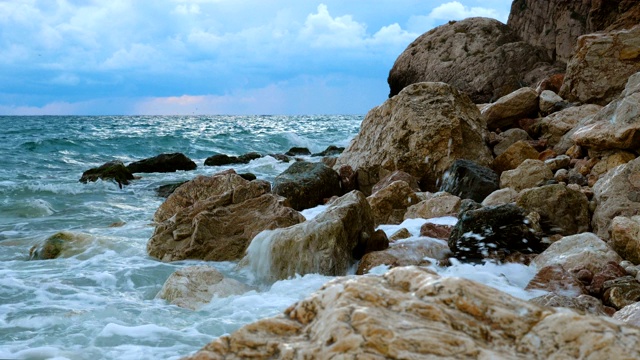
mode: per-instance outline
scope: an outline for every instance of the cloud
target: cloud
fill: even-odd
[[[300,31],[300,36],[302,41],[309,41],[312,46],[317,47],[344,48],[361,45],[363,39],[366,35],[366,26],[353,20],[350,15],[339,16],[334,18],[330,14],[325,4],[320,4],[317,8],[317,13],[309,14],[307,17],[303,27]]]
[[[430,29],[451,20],[461,20],[470,17],[487,17],[494,18],[506,23],[508,13],[501,13],[497,10],[493,8],[473,7],[466,6],[458,1],[452,1],[440,5],[431,10],[429,14],[425,16],[412,16],[408,22],[408,28],[419,33],[425,32]]]

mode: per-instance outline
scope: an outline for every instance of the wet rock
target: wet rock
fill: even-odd
[[[389,237],[389,241],[391,242],[395,242],[395,241],[408,238],[412,236],[408,229],[405,228],[401,228],[395,232],[390,236]]]
[[[340,179],[340,185],[343,192],[347,193],[354,190],[358,190],[358,180],[357,173],[348,165],[344,165],[339,168],[338,172]]]
[[[445,260],[451,254],[445,241],[428,238],[412,238],[394,242],[385,250],[367,253],[362,259],[355,274],[360,275],[367,274],[373,268],[380,265],[386,265],[391,268],[401,266],[412,266],[410,265],[422,266],[433,265],[431,260]]]
[[[398,180],[385,187],[380,189],[367,198],[373,213],[376,227],[381,224],[400,224],[403,220],[408,207],[419,203],[420,199],[416,196],[414,190],[404,181]]]
[[[503,188],[505,189],[500,189],[493,192],[482,201],[482,206],[486,206],[499,205],[510,203],[515,203],[518,195],[518,192],[510,188]]]
[[[605,282],[626,276],[627,274],[624,268],[619,265],[614,261],[609,261],[601,270],[592,275],[592,279],[589,283],[589,290],[590,294],[596,297],[601,298],[603,295],[605,290],[604,286]]]
[[[262,155],[255,152],[251,152],[237,157],[235,156],[229,156],[224,154],[220,154],[214,155],[205,159],[204,166],[218,166],[234,164],[248,164],[252,160],[257,159],[262,157]]]
[[[36,245],[31,248],[29,256],[31,260],[45,260],[54,259],[60,257],[67,257],[79,254],[86,250],[88,246],[92,242],[93,238],[90,234],[86,234],[63,231],[64,232],[59,232],[49,237],[41,244]]]
[[[314,156],[320,156],[324,157],[329,156],[337,156],[341,154],[344,150],[346,148],[342,147],[338,147],[334,145],[331,145],[321,152],[313,154],[311,155]]]
[[[116,160],[104,164],[99,167],[90,169],[84,172],[83,173],[79,181],[83,183],[94,182],[99,179],[106,180],[111,180],[116,182],[121,189],[123,185],[129,185],[130,181],[134,179],[134,177],[130,170],[120,161]]]
[[[584,233],[564,237],[553,243],[543,252],[534,259],[535,265],[539,268],[556,264],[562,265],[564,269],[571,271],[574,269],[585,268],[593,273],[597,273],[604,269],[607,263],[611,261],[619,262],[621,260],[620,256],[616,253],[601,239],[594,234],[590,233]]]
[[[185,181],[181,182],[162,185],[157,188],[156,191],[156,195],[159,197],[167,198],[169,196],[179,187],[185,183],[187,182]]]
[[[510,146],[501,154],[495,158],[492,164],[492,168],[499,174],[505,171],[515,169],[523,162],[528,159],[532,159],[537,160],[539,156],[539,152],[532,147],[531,145],[524,141],[518,141]]]
[[[555,112],[557,108],[556,104],[561,103],[565,100],[554,92],[549,90],[545,90],[540,93],[539,98],[539,109],[542,114],[546,115]]]
[[[410,187],[410,188],[416,192],[420,192],[420,189],[416,178],[407,173],[402,171],[397,170],[384,177],[377,183],[373,186],[372,190],[372,194],[375,194],[379,190],[390,185],[392,183],[396,181],[401,180],[407,183]]]
[[[558,308],[558,307],[571,309],[582,314],[588,314],[598,316],[609,316],[600,300],[594,297],[587,295],[580,295],[576,297],[563,295],[554,293],[549,293],[529,300],[529,302],[540,306]]]
[[[560,265],[556,264],[541,268],[529,282],[525,288],[527,290],[542,290],[561,295],[573,297],[588,293],[588,292],[583,283],[582,283]]]
[[[481,112],[487,124],[488,130],[503,129],[508,129],[514,126],[520,118],[535,117],[538,110],[538,93],[533,89],[528,87],[524,87],[500,98],[493,103],[485,107]]]
[[[257,178],[255,174],[251,173],[240,173],[239,176],[246,180],[251,181],[256,180]]]
[[[526,189],[541,185],[548,180],[553,179],[553,173],[545,163],[539,160],[527,159],[522,162],[516,169],[503,172],[500,177],[500,188],[511,188],[516,191],[520,191]]]
[[[610,246],[624,259],[629,261],[636,265],[640,264],[640,216],[634,216],[630,218],[619,216],[613,219],[610,229],[611,237],[609,241]]]
[[[420,236],[428,237],[447,240],[450,236],[453,227],[448,225],[443,225],[427,222],[421,226],[420,231]]]
[[[307,148],[303,147],[291,147],[286,153],[285,151],[285,155],[290,156],[300,156],[311,155],[311,151]]]
[[[611,306],[618,310],[624,307],[640,301],[640,283],[633,276],[626,276],[611,280],[604,282],[604,291],[603,300],[604,304]]]
[[[440,192],[433,195],[427,199],[409,207],[405,214],[404,219],[422,218],[426,219],[447,216],[455,215],[460,208],[461,200],[459,197],[444,192]]]
[[[494,171],[487,167],[482,166],[470,160],[460,159],[455,161],[449,169],[443,174],[442,184],[440,191],[446,192],[464,199],[471,199],[477,202],[481,202],[491,193],[499,188],[499,177]]]
[[[195,170],[197,167],[196,163],[182,153],[169,153],[167,154],[161,154],[157,156],[139,161],[130,163],[127,167],[131,173],[162,173],[175,172],[179,170],[186,171]]]
[[[282,154],[270,154],[267,156],[270,156],[279,161],[288,163],[289,162],[291,161],[290,157],[286,155]]]
[[[506,131],[500,134],[501,140],[494,146],[493,151],[496,156],[503,154],[510,146],[519,141],[526,141],[531,139],[527,132],[525,130],[518,128],[514,128]]]
[[[337,172],[321,163],[313,163],[302,161],[294,163],[286,170],[274,179],[273,193],[284,197],[289,200],[291,207],[299,211],[305,209],[314,207],[318,205],[323,204],[324,200],[341,194],[340,182],[340,178]]]
[[[614,314],[613,317],[616,320],[621,321],[629,325],[634,325],[632,326],[640,327],[640,302],[637,302],[626,306],[621,309]]]

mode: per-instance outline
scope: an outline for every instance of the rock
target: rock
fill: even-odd
[[[324,157],[329,156],[335,156],[339,155],[343,152],[345,148],[343,147],[338,147],[334,145],[330,145],[323,151],[319,153],[312,154],[312,156],[320,156]]]
[[[251,288],[233,279],[226,278],[218,271],[214,268],[209,266],[189,266],[176,271],[167,279],[159,293],[156,295],[156,299],[163,299],[176,306],[193,310],[197,310],[209,303],[213,297],[227,297],[233,295],[239,295],[251,290]]]
[[[457,159],[466,159],[475,161],[481,165],[488,165],[492,158],[483,138],[486,133],[486,127],[477,108],[468,98],[453,87],[443,83],[417,83],[409,86],[396,96],[370,111],[362,122],[361,129],[349,146],[339,157],[335,168],[349,164],[358,174],[359,189],[369,195],[372,186],[387,174],[396,170],[401,170],[419,179],[421,189],[425,191],[434,191],[437,187],[436,183],[446,169]]]
[[[401,228],[395,232],[390,236],[389,237],[389,241],[391,242],[395,242],[395,241],[408,238],[412,236],[408,229],[405,228]]]
[[[450,236],[453,227],[448,225],[443,225],[431,223],[427,222],[421,226],[420,231],[420,236],[447,240]]]
[[[626,276],[611,280],[604,282],[604,291],[603,300],[604,304],[611,306],[618,310],[624,307],[640,301],[640,283],[633,276]]]
[[[357,173],[348,165],[344,165],[339,167],[338,173],[340,178],[340,185],[343,192],[346,193],[358,189],[358,180]]]
[[[548,180],[553,179],[553,174],[550,168],[543,162],[539,160],[527,159],[519,165],[516,169],[503,172],[500,177],[500,187],[505,188],[507,187],[519,192],[519,191],[541,185],[543,183]]]
[[[124,165],[121,161],[115,160],[114,161],[108,162],[99,167],[90,169],[84,172],[83,173],[79,181],[83,183],[98,181],[98,179],[115,181],[121,189],[123,185],[129,185],[130,181],[134,179],[133,174]]]
[[[274,182],[273,193],[285,197],[289,200],[291,207],[299,211],[304,209],[311,208],[324,203],[324,200],[341,194],[340,182],[340,178],[337,172],[321,163],[313,163],[302,161],[294,163],[286,170],[275,178]]]
[[[571,150],[581,150],[569,152],[569,149],[576,145],[573,139],[573,135],[583,124],[588,122],[596,113],[602,109],[602,106],[590,104],[580,106],[570,107],[542,118],[538,125],[538,129],[540,134],[540,138],[547,140],[548,144],[559,154],[565,154],[573,158],[581,158],[583,154],[580,147]]]
[[[366,249],[375,248],[375,244],[371,244],[374,231],[373,215],[364,195],[358,191],[353,191],[336,200],[322,213],[312,219],[297,225],[260,233],[252,240],[243,263],[247,264],[259,278],[270,281],[287,278],[299,274],[316,273],[333,276],[345,275],[350,266],[358,259],[363,256]]]
[[[588,231],[590,222],[589,202],[586,196],[579,191],[572,190],[563,185],[555,184],[524,190],[520,195],[516,204],[524,209],[528,212],[537,212],[541,218],[540,223],[545,234],[554,234],[571,235]]]
[[[597,359],[631,359],[640,357],[640,329],[609,321],[604,318],[540,307],[481,284],[457,277],[441,278],[429,270],[415,267],[394,268],[383,276],[344,277],[331,281],[309,297],[289,307],[283,314],[247,325],[231,334],[219,337],[187,360],[260,358],[265,359],[342,358],[357,359],[434,359],[438,358],[463,359],[563,359],[586,357]]]
[[[545,165],[549,167],[551,171],[556,171],[560,169],[565,169],[569,167],[571,159],[569,156],[565,155],[560,155],[553,158],[544,161]]]
[[[503,129],[507,129],[513,127],[517,120],[528,117],[535,116],[538,110],[538,93],[533,89],[528,87],[524,87],[500,98],[495,102],[485,107],[481,112],[487,124],[488,130]]]
[[[631,304],[624,307],[615,313],[613,316],[614,319],[636,327],[640,327],[640,301],[635,303]]]
[[[576,144],[591,149],[597,150],[626,149],[634,151],[640,150],[640,72],[632,76],[629,80],[622,98],[612,102],[586,121],[580,123],[580,127],[575,131],[572,137]],[[640,39],[638,42],[638,63],[640,69]],[[640,25],[639,28],[638,36],[640,36]]]
[[[555,180],[560,183],[567,183],[569,178],[569,171],[566,169],[558,169],[554,175],[554,180]]]
[[[508,147],[503,153],[496,157],[491,166],[498,174],[500,174],[505,171],[515,169],[523,162],[528,159],[532,159],[537,160],[539,156],[539,152],[526,142],[524,141],[517,141],[517,142]]]
[[[404,219],[422,218],[426,219],[447,216],[455,215],[460,208],[461,200],[459,197],[443,192],[435,194],[429,198],[409,207],[405,214]]]
[[[41,244],[33,246],[30,250],[30,260],[45,260],[54,259],[60,257],[68,257],[79,254],[85,251],[94,238],[90,234],[76,233],[63,231],[55,234],[49,237]]]
[[[624,88],[629,77],[640,70],[640,25],[631,29],[585,35],[579,38],[576,47],[576,53],[568,63],[564,82],[559,95],[571,102],[590,103],[606,105],[619,95]]]
[[[264,230],[291,226],[304,221],[304,217],[296,211],[284,205],[285,199],[269,193],[269,183],[260,181],[249,182],[242,179],[246,184],[238,186],[221,195],[208,197],[180,210],[172,217],[159,223],[147,245],[148,254],[163,261],[172,261],[188,259],[198,259],[210,261],[232,261],[241,259],[248,245],[257,234]],[[166,200],[168,201],[182,189],[182,186]]]
[[[385,187],[377,191],[372,195],[367,198],[372,210],[376,227],[382,224],[400,224],[403,220],[408,207],[419,203],[420,199],[416,196],[414,190],[404,181],[398,180]]]
[[[468,18],[461,21],[454,21],[431,30],[419,37],[399,56],[389,74],[390,98],[412,83],[431,81],[446,82],[466,93],[476,103],[489,103],[522,87],[523,75],[537,67],[542,62],[546,62],[550,60],[542,51],[524,42],[507,26],[494,19],[484,18]]]
[[[585,268],[594,273],[601,271],[609,261],[614,261],[619,262],[621,259],[605,242],[592,233],[584,233],[564,237],[553,243],[543,252],[534,259],[534,264],[539,268],[556,264],[562,265],[564,269],[571,271],[575,268]]]
[[[591,280],[589,283],[589,290],[590,294],[596,297],[600,298],[603,296],[605,289],[604,284],[608,281],[623,277],[627,275],[625,269],[619,265],[614,261],[609,261],[600,271],[594,274],[592,272]],[[581,272],[584,269],[580,269]]]
[[[556,307],[568,308],[583,314],[588,314],[598,316],[608,316],[601,301],[594,297],[587,295],[580,295],[576,297],[572,296],[567,296],[554,293],[550,293],[529,300],[529,302],[540,306],[558,308]]]
[[[540,93],[539,98],[539,102],[538,106],[541,113],[545,115],[550,114],[556,111],[558,103],[562,103],[564,100],[558,95],[554,92],[550,90],[545,90]]]
[[[459,219],[454,227],[448,240],[449,246],[455,257],[461,260],[474,261],[488,258],[502,260],[508,255],[517,251],[524,254],[539,253],[545,249],[539,237],[532,229],[526,220],[526,214],[524,210],[513,204],[505,204],[460,212]]]
[[[487,167],[482,166],[470,160],[459,159],[455,161],[443,176],[440,191],[446,192],[464,199],[471,199],[477,202],[481,202],[491,193],[499,188],[499,177],[494,171]]]
[[[625,151],[614,151],[614,152],[604,156],[592,167],[590,174],[599,177],[605,174],[609,171],[616,167],[627,163],[635,159],[636,155],[632,153]]]
[[[510,188],[503,188],[505,189],[500,189],[493,192],[488,196],[483,201],[481,205],[484,206],[500,205],[510,203],[515,203],[515,202],[519,193]]]
[[[506,131],[500,134],[502,139],[502,140],[495,145],[493,149],[494,155],[498,156],[504,153],[510,146],[519,141],[526,141],[531,139],[526,131],[522,129],[518,128],[514,128]]]
[[[251,173],[240,173],[239,176],[246,180],[251,181],[256,180],[257,178],[255,174]]]
[[[525,288],[527,290],[542,290],[561,295],[573,297],[588,293],[584,285],[570,273],[560,265],[556,264],[541,268],[529,282]]]
[[[175,172],[179,170],[188,171],[197,169],[196,163],[194,162],[185,155],[181,153],[168,153],[166,154],[161,154],[154,157],[135,162],[130,163],[127,167],[131,173],[162,173]]]
[[[629,261],[636,265],[640,264],[640,216],[626,217],[616,216],[611,223],[610,229],[611,237],[608,244],[624,259]]]
[[[289,156],[282,154],[270,154],[267,156],[270,156],[279,161],[288,163],[291,160]]]
[[[167,184],[159,186],[156,190],[156,195],[159,197],[167,198],[179,187],[185,183],[186,183],[186,181],[182,181],[182,182]]]
[[[612,220],[617,216],[631,216],[640,214],[640,157],[628,163],[620,166],[613,169],[599,179],[593,186],[594,198],[597,205],[592,218],[592,225],[594,232],[604,239],[609,239],[609,227]]]
[[[417,180],[414,177],[407,173],[402,171],[397,170],[384,177],[377,183],[373,186],[372,190],[372,194],[374,194],[381,189],[387,187],[392,183],[399,180],[406,182],[413,191],[417,192],[421,191],[420,190]]]
[[[262,155],[255,152],[251,152],[237,157],[235,156],[230,156],[223,154],[217,154],[212,156],[205,159],[204,166],[218,166],[234,164],[248,164],[252,160],[257,159],[262,157]],[[279,157],[278,160],[282,160]],[[288,157],[286,161],[288,163]]]
[[[414,238],[397,241],[389,246],[389,249],[367,253],[360,262],[355,275],[360,275],[367,274],[373,268],[380,265],[386,265],[392,268],[400,266],[409,266],[413,265],[420,266],[424,266],[433,265],[429,259],[438,260],[446,260],[451,253],[445,241],[429,238],[422,237],[418,238]]]
[[[292,147],[284,154],[288,156],[312,155],[309,149],[304,147]]]

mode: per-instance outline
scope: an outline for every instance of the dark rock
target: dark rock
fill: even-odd
[[[311,155],[311,153],[309,149],[304,147],[293,147],[290,149],[285,154],[285,155],[290,156],[309,155]]]
[[[604,290],[604,283],[608,281],[616,279],[627,275],[626,270],[617,263],[612,261],[606,264],[602,271],[598,272],[593,275],[591,283],[589,287],[589,291],[592,296],[598,297],[602,297]]]
[[[104,164],[97,168],[93,168],[88,170],[83,173],[80,182],[84,183],[97,181],[98,179],[107,180],[113,180],[118,184],[121,189],[123,185],[129,185],[129,181],[134,179],[134,177],[130,170],[126,167],[124,165],[121,161],[115,160]]]
[[[237,174],[241,177],[246,180],[251,181],[256,180],[257,178],[255,174],[251,173],[243,173],[241,174]]]
[[[238,157],[238,160],[245,164],[249,163],[251,161],[262,157],[262,155],[256,152],[249,152]]]
[[[321,163],[302,162],[294,162],[289,168],[275,178],[274,183],[273,192],[288,199],[292,208],[299,211],[308,208],[314,207],[323,203],[324,199],[328,199],[335,195],[341,195],[340,178],[338,174],[332,169]]]
[[[233,164],[246,164],[255,159],[262,157],[259,153],[253,152],[248,153],[238,157],[234,156],[229,156],[224,154],[220,154],[214,155],[205,159],[204,166],[219,166]]]
[[[430,223],[427,222],[421,226],[420,231],[420,236],[429,237],[439,239],[448,239],[452,231],[452,227],[448,225],[442,225]]]
[[[385,232],[379,229],[374,232],[368,239],[364,239],[356,245],[356,246],[353,250],[352,255],[354,259],[359,260],[365,255],[371,252],[386,250],[389,246],[389,240]]]
[[[559,264],[547,266],[539,270],[535,276],[530,281],[525,288],[527,290],[543,290],[562,295],[570,295],[574,297],[583,294],[587,294],[588,292],[584,284],[574,277],[571,273],[566,270]]]
[[[169,154],[161,154],[154,157],[131,163],[126,167],[133,173],[160,173],[175,172],[179,170],[187,171],[197,169],[197,164],[182,153],[171,153]]]
[[[167,184],[159,186],[156,190],[156,195],[160,197],[166,198],[174,192],[178,187],[187,182],[188,181],[184,181],[182,182]]]
[[[338,172],[340,180],[340,185],[343,193],[347,193],[358,188],[358,174],[353,170],[351,166],[347,165],[344,165],[339,168]]]
[[[413,191],[419,192],[420,190],[417,179],[411,175],[405,172],[398,170],[396,170],[383,178],[377,183],[373,186],[372,190],[372,194],[377,192],[379,190],[388,186],[392,183],[399,180],[405,181]]]
[[[463,199],[471,199],[479,203],[483,201],[489,194],[499,189],[499,177],[494,171],[487,167],[482,166],[470,160],[458,159],[452,165],[443,176],[440,191],[444,191],[457,196]]]
[[[30,260],[48,260],[71,255],[81,252],[86,249],[86,245],[90,242],[91,238],[88,234],[74,233],[63,231],[64,232],[59,232],[49,237],[41,244],[33,246],[30,250]]]
[[[274,158],[279,161],[285,162],[287,163],[291,161],[290,157],[286,155],[282,154],[270,154],[268,155]]]
[[[344,147],[339,147],[332,145],[330,145],[323,151],[319,153],[312,154],[312,156],[336,156],[341,154],[345,149]]]
[[[607,281],[603,284],[605,292],[604,291],[603,300],[604,304],[611,306],[618,310],[626,306],[640,301],[640,283],[633,276],[624,276],[619,278]]]

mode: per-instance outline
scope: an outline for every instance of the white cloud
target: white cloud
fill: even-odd
[[[300,36],[303,41],[310,41],[313,47],[336,48],[340,48],[360,45],[363,39],[366,35],[366,26],[353,20],[350,15],[339,16],[334,18],[330,14],[325,4],[320,4],[317,9],[317,13],[308,15],[303,27],[300,31]]]
[[[421,33],[430,29],[447,21],[454,20],[461,20],[470,17],[488,17],[500,20],[501,22],[506,22],[508,13],[504,14],[499,12],[494,8],[472,7],[466,6],[458,1],[453,1],[442,4],[431,10],[429,14],[425,16],[412,16],[408,22],[408,27],[413,31]]]
[[[105,60],[101,67],[102,69],[109,70],[126,69],[150,66],[154,67],[159,63],[161,63],[161,54],[152,46],[144,44],[132,44],[129,49],[118,49],[112,56]]]

